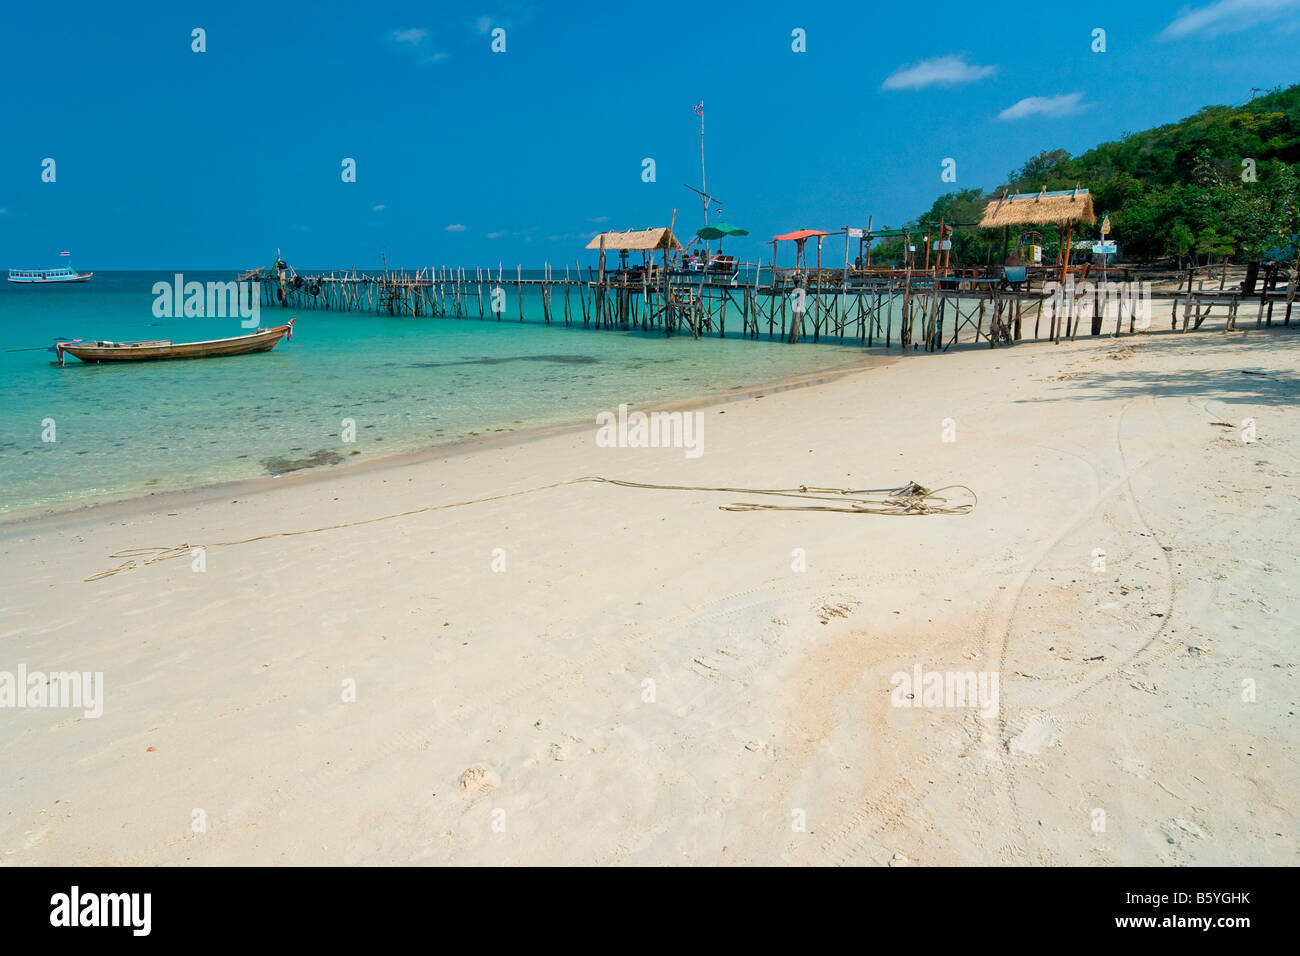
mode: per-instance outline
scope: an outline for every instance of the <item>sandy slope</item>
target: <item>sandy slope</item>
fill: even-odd
[[[7,863],[363,863],[1236,864],[1297,862],[1300,806],[1296,711],[1298,419],[1295,331],[1240,334],[1207,333],[914,356],[831,383],[705,409],[705,453],[594,447],[594,428],[425,461],[0,527],[5,577],[0,667],[104,671],[107,702],[99,720],[57,710],[0,710],[0,859]],[[176,559],[84,584],[120,548],[215,542],[344,522],[588,475],[696,485],[971,485],[981,502],[968,517],[882,517],[803,513],[724,513],[716,505],[745,497],[577,485],[475,506],[208,551],[205,574]],[[997,672],[1000,710],[891,707],[891,674],[925,670]],[[1241,441],[1242,419],[1254,418],[1258,441]],[[941,441],[943,419],[955,419],[956,442]],[[806,552],[807,571],[792,571],[793,549]],[[341,700],[344,679],[356,681],[356,702]],[[1255,681],[1257,701],[1242,701],[1242,680]],[[194,809],[206,812],[206,832],[192,832]],[[505,549],[506,570],[491,570],[495,548]]]

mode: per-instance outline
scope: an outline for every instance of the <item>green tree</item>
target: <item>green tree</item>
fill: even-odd
[[[1008,188],[1014,192],[1038,191],[1044,187],[1050,190],[1069,187],[1072,174],[1072,165],[1070,153],[1062,148],[1049,151],[1044,151],[1029,160],[1018,170],[1013,171],[1009,177]]]
[[[1225,259],[1233,253],[1235,247],[1233,242],[1230,238],[1220,235],[1214,228],[1205,228],[1196,238],[1195,250],[1198,255],[1205,255],[1205,265],[1212,264],[1216,258]]]
[[[1191,229],[1185,222],[1180,221],[1175,223],[1169,232],[1167,246],[1169,251],[1177,261],[1181,262],[1193,248],[1195,237]]]

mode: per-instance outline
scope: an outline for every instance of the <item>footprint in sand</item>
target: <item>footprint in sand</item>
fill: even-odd
[[[498,790],[501,784],[500,776],[490,768],[480,764],[467,769],[459,778],[461,796],[466,799],[473,799]]]
[[[1055,720],[1045,715],[1034,715],[1027,721],[1023,730],[1009,741],[1009,750],[1013,753],[1018,752],[1036,756],[1045,747],[1053,746],[1057,741],[1057,726]]]

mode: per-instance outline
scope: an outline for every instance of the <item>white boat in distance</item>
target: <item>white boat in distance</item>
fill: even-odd
[[[41,284],[77,282],[87,282],[92,276],[93,272],[81,273],[71,267],[39,270],[22,270],[10,269],[8,273],[8,281],[18,283]]]

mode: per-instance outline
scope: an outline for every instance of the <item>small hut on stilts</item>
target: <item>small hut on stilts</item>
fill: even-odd
[[[1063,282],[1069,269],[1069,256],[1075,223],[1096,223],[1090,190],[1076,186],[1073,190],[1049,191],[1044,189],[1037,193],[1016,194],[1008,196],[1005,192],[989,201],[979,224],[980,228],[1007,228],[1015,226],[1057,226],[1058,232],[1057,279]]]
[[[1077,185],[1073,190],[1048,191],[1044,188],[1037,194],[1004,194],[989,201],[979,225],[983,228],[1002,228],[1056,225],[1059,239],[1054,279],[1064,285],[1071,272],[1069,262],[1075,223],[1095,223],[1096,219],[1090,191]],[[1050,338],[1058,342],[1063,328],[1071,339],[1078,331],[1078,322],[1074,312],[1073,296],[1062,315],[1057,315],[1056,304],[1052,305]],[[1005,267],[1004,279],[1013,285],[1025,282],[1028,274],[1025,267]],[[1015,301],[1014,338],[1020,338],[1020,299]],[[1095,335],[1100,329],[1101,316],[1093,315],[1093,331]],[[1086,281],[1089,263],[1079,270],[1079,278]],[[1041,317],[1043,305],[1039,301],[1036,314]]]
[[[595,290],[597,327],[607,327],[615,322],[621,327],[627,327],[631,318],[632,297],[638,289],[648,300],[652,291],[662,284],[665,327],[670,327],[672,318],[672,303],[668,281],[668,256],[683,249],[671,226],[638,230],[601,232],[591,240],[585,248],[600,251]],[[612,250],[620,253],[620,268],[612,277],[607,268],[606,253]],[[642,252],[642,264],[628,268],[628,252]],[[613,309],[608,308],[607,297],[612,287],[615,295]],[[653,260],[655,252],[662,253],[662,265],[656,266]]]

